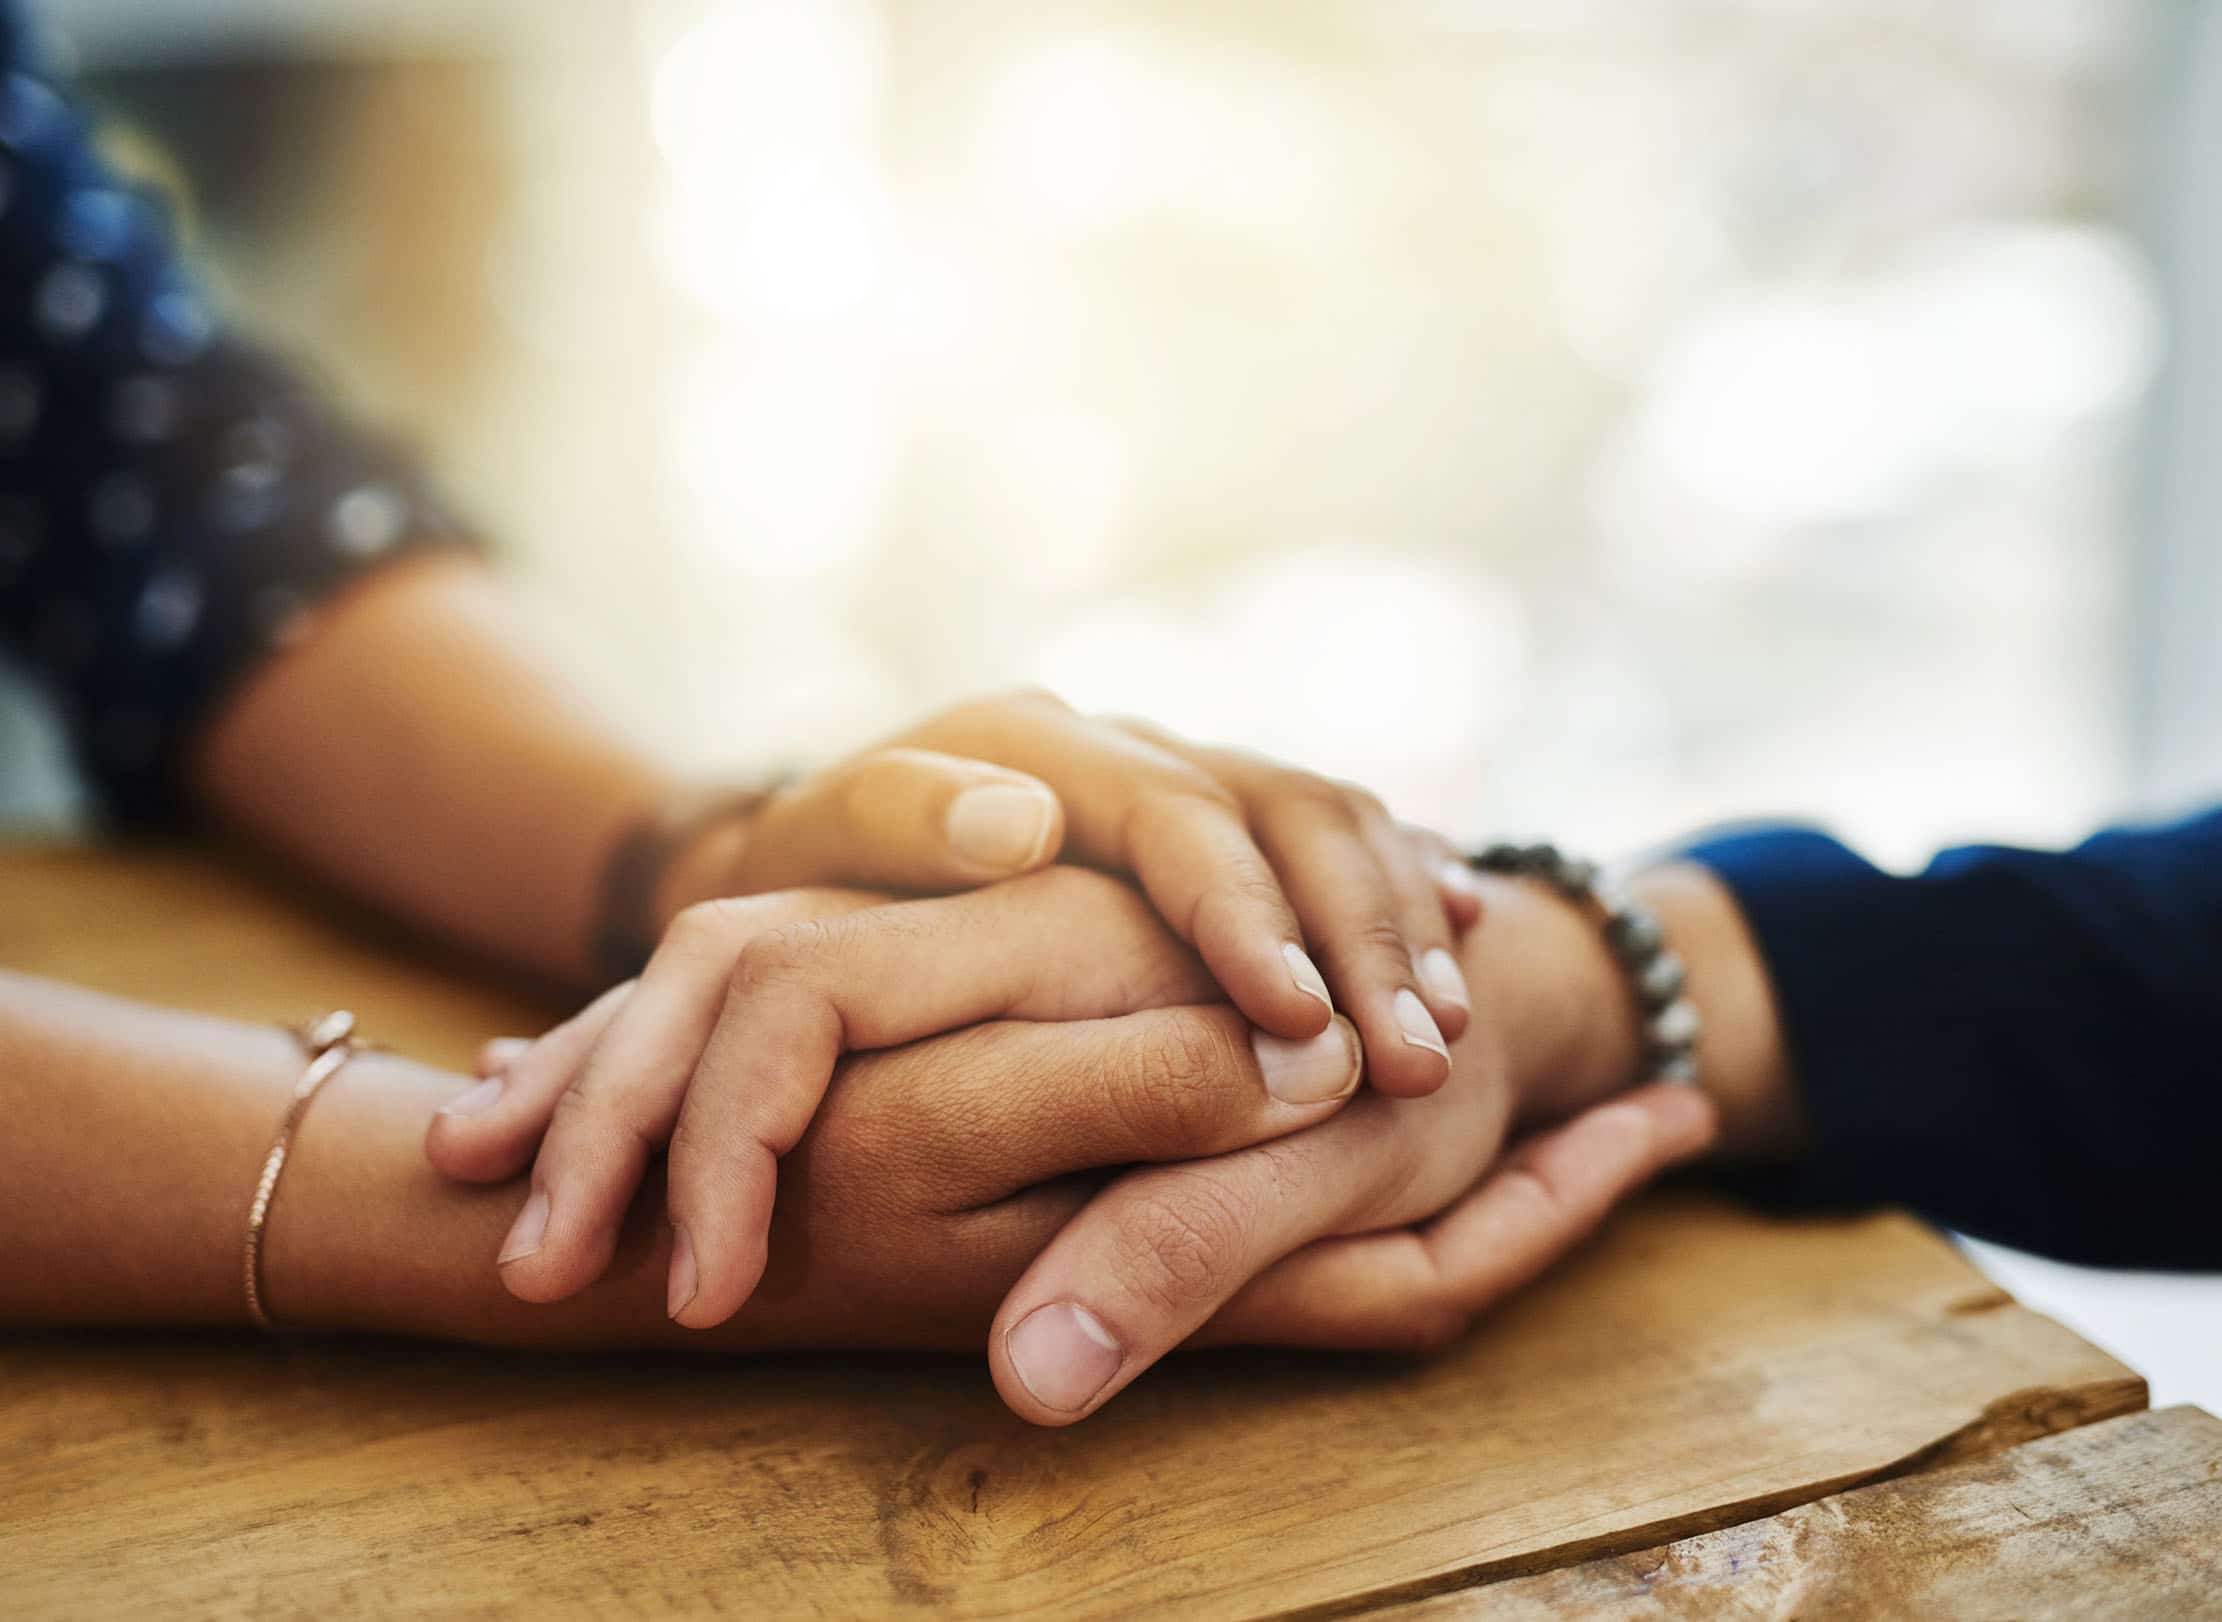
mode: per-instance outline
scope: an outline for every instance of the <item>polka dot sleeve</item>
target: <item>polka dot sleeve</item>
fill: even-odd
[[[84,117],[40,70],[13,8],[0,8],[0,649],[53,692],[87,775],[107,812],[129,822],[163,821],[179,814],[179,759],[196,726],[259,659],[304,635],[320,603],[346,582],[400,555],[430,547],[471,545],[398,450],[351,431],[293,370],[224,330],[174,256],[160,203],[119,181],[91,151]]]

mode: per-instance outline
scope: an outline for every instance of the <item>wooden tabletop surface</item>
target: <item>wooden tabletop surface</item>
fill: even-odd
[[[1901,1215],[1786,1223],[1689,1193],[1626,1210],[1573,1262],[1500,1311],[1450,1354],[1423,1364],[1290,1354],[1220,1353],[1172,1359],[1088,1424],[1044,1433],[1006,1414],[977,1359],[846,1355],[717,1361],[648,1356],[548,1358],[392,1342],[72,1334],[0,1336],[0,1615],[964,1615],[969,1616],[1614,1615],[2222,1615],[2222,1426],[2191,1409],[2144,1415],[2144,1382],[2110,1357],[2003,1295],[1941,1239]],[[340,909],[285,900],[269,885],[193,852],[0,851],[0,966],[253,1020],[346,1003],[392,1046],[459,1065],[485,1035],[534,1028],[538,1010]]]

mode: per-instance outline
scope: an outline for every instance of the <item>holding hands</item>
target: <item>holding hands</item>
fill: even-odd
[[[461,1178],[506,1180],[531,1163],[533,1191],[500,1255],[504,1280],[521,1299],[550,1302],[576,1293],[603,1274],[653,1153],[668,1148],[667,1201],[674,1236],[667,1309],[680,1324],[708,1329],[745,1304],[764,1269],[779,1160],[804,1136],[841,1058],[995,1020],[1067,1024],[1218,1001],[1218,990],[1193,953],[1168,938],[1141,898],[1112,878],[1055,867],[984,890],[950,897],[889,902],[855,891],[794,891],[695,904],[679,916],[641,979],[619,986],[509,1062],[506,1076],[436,1118],[428,1144],[436,1165]],[[1317,1036],[1287,1039],[1225,1018],[1255,1069],[1255,1137],[1321,1120],[1359,1084],[1359,1047],[1349,1022],[1331,1017]]]
[[[667,1310],[688,1328],[735,1324],[745,1340],[917,1342],[899,1327],[921,1308],[972,1333],[992,1309],[991,1367],[1008,1403],[1041,1424],[1079,1419],[1190,1337],[1348,1346],[1432,1345],[1576,1241],[1627,1191],[1707,1140],[1711,1111],[1688,1089],[1654,1088],[1578,1113],[1625,1082],[1619,1052],[1576,1026],[1536,947],[1583,954],[1582,969],[1626,1000],[1586,921],[1552,900],[1467,874],[1440,840],[1397,827],[1370,796],[1291,769],[1076,714],[1031,695],[965,708],[774,799],[724,838],[724,883],[946,887],[986,880],[984,825],[1001,823],[1011,881],[926,900],[824,887],[695,902],[678,911],[647,969],[536,1042],[489,1053],[494,1076],[435,1118],[426,1147],[440,1170],[465,1180],[503,1180],[532,1165],[532,1190],[500,1254],[504,1283],[528,1302],[568,1298],[605,1274],[656,1153],[667,1151]],[[1561,913],[1508,949],[1503,919],[1477,931],[1484,882],[1500,885],[1514,924],[1540,907]],[[1492,1019],[1469,1017],[1468,976],[1492,984]],[[833,1274],[849,1274],[831,1323],[813,1292]],[[1551,1124],[1484,1179],[1518,1127]],[[1133,879],[1052,865],[1059,854]]]

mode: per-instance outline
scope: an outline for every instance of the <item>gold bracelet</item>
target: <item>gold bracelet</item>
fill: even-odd
[[[291,1032],[301,1044],[308,1061],[278,1125],[274,1142],[265,1161],[249,1210],[243,1261],[244,1292],[249,1315],[255,1324],[268,1331],[278,1327],[264,1304],[261,1276],[264,1235],[268,1212],[295,1133],[313,1095],[359,1051],[353,1039],[356,1017],[348,1010],[335,1010]]]

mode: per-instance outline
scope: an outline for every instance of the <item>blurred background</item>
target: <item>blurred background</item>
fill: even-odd
[[[53,0],[46,9],[132,165],[169,177],[226,304],[314,361],[358,410],[417,439],[608,702],[707,770],[831,756],[959,696],[1024,682],[1365,780],[1406,814],[1462,835],[1531,831],[1618,852],[1723,816],[1821,816],[1890,862],[1966,836],[2057,842],[2124,810],[2163,809],[2222,783],[2222,457],[2222,8],[2180,0],[330,0]],[[2086,1325],[2179,1396],[2222,1363],[2222,1317],[2207,1286],[2204,1340],[2122,1343],[2135,1302]],[[20,814],[67,814],[17,766]]]

